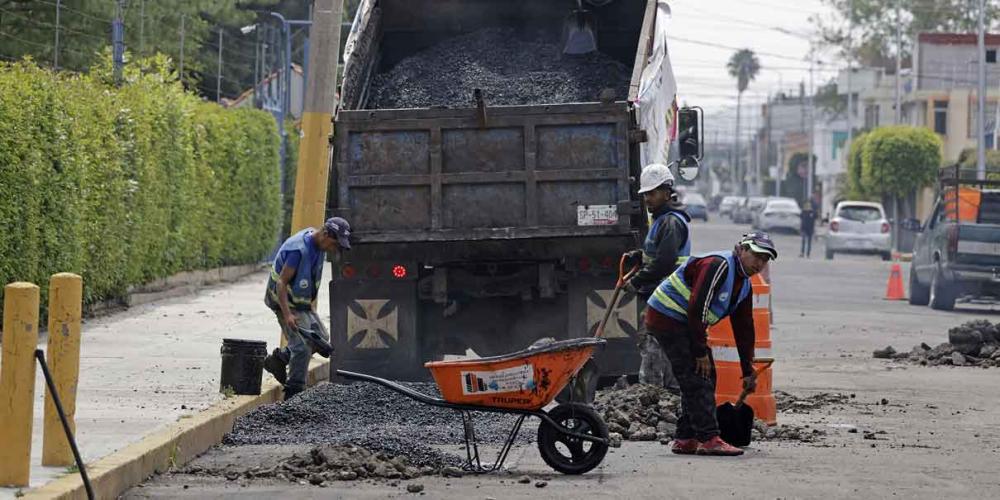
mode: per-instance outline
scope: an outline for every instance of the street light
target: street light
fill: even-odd
[[[257,27],[256,23],[251,25],[247,25],[240,28],[240,30],[243,35],[247,35],[254,32],[257,28]]]

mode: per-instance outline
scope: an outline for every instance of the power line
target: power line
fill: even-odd
[[[746,47],[736,47],[712,42],[708,42],[668,35],[669,40],[715,48],[729,50],[741,50]],[[754,50],[755,54],[787,60],[801,61],[803,59],[790,56]]]

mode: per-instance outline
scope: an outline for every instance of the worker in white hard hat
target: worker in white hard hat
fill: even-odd
[[[629,260],[642,266],[626,285],[626,290],[636,293],[642,304],[646,303],[661,282],[672,274],[690,255],[691,245],[689,235],[690,216],[685,212],[674,189],[674,177],[667,165],[656,163],[645,166],[641,173],[639,194],[643,196],[644,203],[649,215],[649,226],[642,250],[630,251]],[[642,331],[640,342],[641,363],[639,376],[641,382],[675,389],[677,385],[666,357],[654,338]]]

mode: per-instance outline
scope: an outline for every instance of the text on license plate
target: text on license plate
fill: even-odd
[[[577,222],[578,226],[614,225],[618,223],[617,205],[577,205]]]

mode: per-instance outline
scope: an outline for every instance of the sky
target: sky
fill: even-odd
[[[743,97],[741,128],[745,134],[752,130],[753,121],[759,114],[760,104],[780,90],[797,94],[800,81],[809,85],[809,64],[807,56],[811,38],[816,38],[816,29],[809,19],[813,14],[833,19],[834,11],[817,0],[673,0],[669,2],[673,16],[670,26],[668,46],[677,83],[679,104],[696,105],[704,108],[706,115],[706,135],[717,129],[733,131],[735,126],[736,82],[726,71],[726,62],[737,49],[750,48],[758,54],[762,69],[756,80],[751,82]],[[836,67],[844,65],[831,53],[818,53],[814,82],[816,87],[836,76]]]

